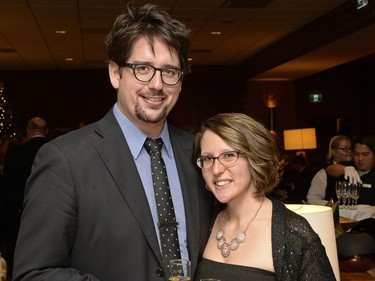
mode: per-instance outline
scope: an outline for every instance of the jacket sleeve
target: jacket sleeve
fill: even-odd
[[[325,199],[327,183],[327,175],[324,169],[321,169],[316,173],[311,182],[310,188],[309,188],[307,196],[308,203],[312,204],[321,205],[325,205],[329,202]]]
[[[68,163],[63,154],[55,145],[48,144],[41,148],[35,159],[34,169],[26,185],[24,209],[22,216],[21,225],[16,248],[13,278],[17,281],[25,280],[30,281],[36,280],[57,281],[65,281],[70,280],[81,281],[99,281],[94,276],[87,274],[82,276],[77,269],[70,268],[70,261],[69,254],[72,248],[76,234],[77,210],[73,178]]]
[[[314,231],[306,219],[290,210],[289,210],[281,203],[273,200],[272,239],[272,247],[275,271],[278,281],[308,281],[312,280],[317,281],[332,281],[336,280],[330,262],[319,237]]]
[[[315,237],[311,239],[302,253],[301,259],[302,263],[300,269],[300,275],[298,280],[303,281],[307,281],[311,280],[318,281],[332,281],[336,280],[330,263],[325,251],[325,249],[318,237]]]

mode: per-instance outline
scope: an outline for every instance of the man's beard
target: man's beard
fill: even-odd
[[[158,123],[164,120],[167,116],[167,108],[165,107],[163,107],[163,109],[156,117],[152,118],[147,114],[145,110],[143,110],[138,103],[135,107],[135,113],[138,119],[147,123]]]

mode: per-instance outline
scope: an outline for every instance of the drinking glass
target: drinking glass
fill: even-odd
[[[346,196],[345,209],[351,209],[352,199],[352,184],[348,182],[346,184]]]
[[[341,181],[336,181],[336,183],[335,187],[337,199],[339,202],[339,208],[343,208],[342,199],[343,201],[343,186],[345,182]]]
[[[352,202],[351,209],[356,210],[357,208],[357,202],[359,197],[361,185],[359,184],[357,184],[351,183],[351,191],[352,189],[351,196]]]
[[[348,198],[350,193],[349,188],[349,186],[348,182],[344,181],[341,181],[339,185],[340,185],[341,190],[342,202],[342,208],[347,209],[348,207]]]
[[[168,280],[171,281],[190,281],[191,279],[191,263],[189,260],[181,259],[175,259],[170,261],[169,268],[169,276]]]

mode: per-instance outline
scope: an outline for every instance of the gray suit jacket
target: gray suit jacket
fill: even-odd
[[[62,136],[45,145],[37,154],[32,172],[26,188],[24,211],[15,255],[14,280],[36,280],[65,281],[69,280],[134,281],[166,280],[157,238],[146,196],[135,164],[119,125],[111,110],[103,119],[98,122]],[[207,241],[210,212],[212,199],[204,187],[202,178],[191,163],[192,143],[192,136],[169,125],[172,145],[174,150],[184,198],[187,229],[187,242],[193,273]]]

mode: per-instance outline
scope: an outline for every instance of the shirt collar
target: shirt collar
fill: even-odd
[[[143,132],[124,115],[119,109],[117,104],[117,102],[113,108],[113,112],[120,126],[124,136],[128,144],[130,150],[134,158],[137,159],[142,150],[144,142],[148,136]],[[169,134],[168,125],[166,121],[159,137],[163,138],[164,146],[163,146],[166,150],[166,152],[169,157],[173,157],[173,152]]]

